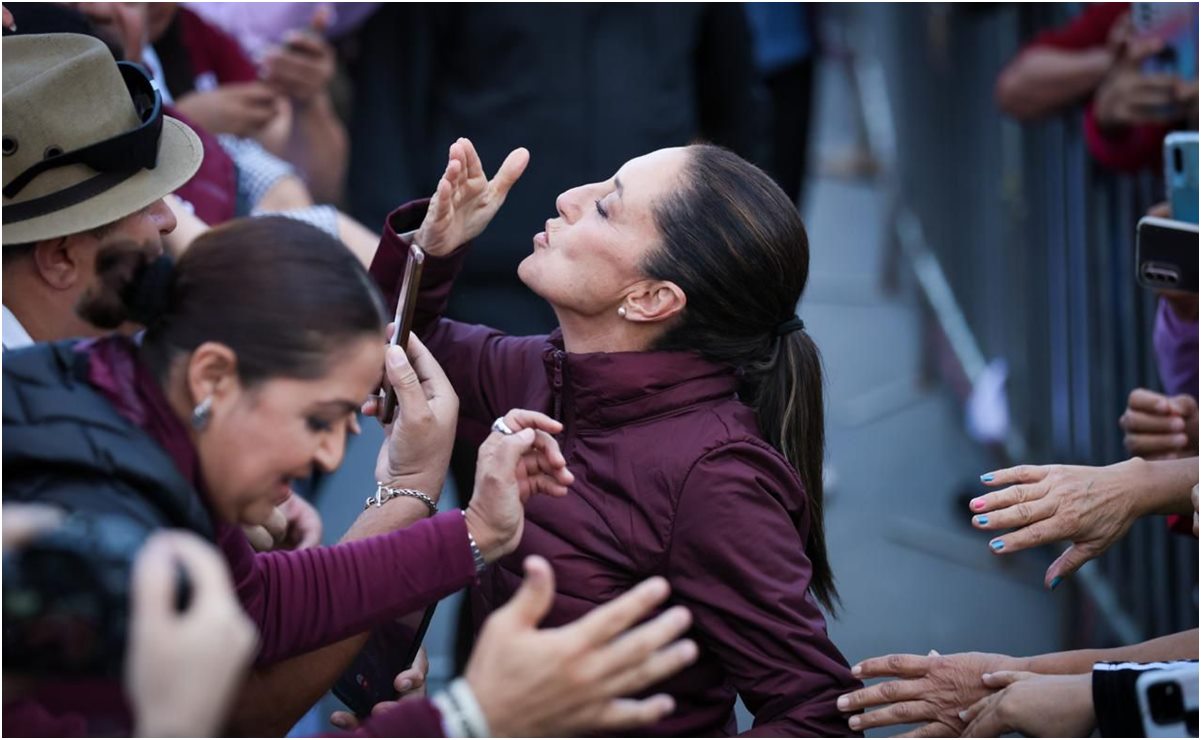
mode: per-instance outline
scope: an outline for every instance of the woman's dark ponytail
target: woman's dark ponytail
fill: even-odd
[[[770,443],[780,451],[798,472],[806,491],[811,523],[807,533],[806,552],[812,566],[811,589],[814,597],[831,612],[838,598],[826,547],[823,522],[824,392],[822,365],[819,350],[808,333],[800,330],[779,336],[768,360],[750,369],[748,375],[755,377],[748,402],[756,412],[762,432]]]
[[[823,376],[819,351],[800,321],[793,316],[808,278],[809,245],[797,208],[765,173],[727,150],[713,146],[691,146],[681,188],[656,206],[655,219],[664,244],[650,255],[642,268],[649,277],[676,283],[688,298],[681,320],[660,339],[655,349],[696,351],[712,361],[733,366],[742,373],[741,397],[756,411],[762,435],[795,467],[806,492],[809,513],[805,549],[812,566],[810,589],[814,598],[832,613],[838,599],[824,537],[822,467],[824,452]]]

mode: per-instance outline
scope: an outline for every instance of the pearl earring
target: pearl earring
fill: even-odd
[[[198,432],[203,430],[208,424],[211,419],[213,399],[210,395],[197,404],[192,412],[191,423],[194,429]]]
[[[617,308],[618,317],[625,318],[627,314],[626,308],[624,306]]]

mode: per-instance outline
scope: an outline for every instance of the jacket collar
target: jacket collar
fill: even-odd
[[[549,345],[544,354],[544,362],[552,393],[563,398],[565,420],[577,429],[608,428],[672,413],[700,403],[735,398],[738,382],[735,370],[711,362],[692,352],[666,352],[568,353],[564,351],[561,332],[557,330],[548,337]]]

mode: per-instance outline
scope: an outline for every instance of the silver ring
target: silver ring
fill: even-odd
[[[503,416],[497,418],[493,423],[491,427],[491,431],[506,435],[511,435],[515,433],[505,422]]]

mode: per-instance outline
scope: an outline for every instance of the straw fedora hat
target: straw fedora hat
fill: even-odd
[[[155,202],[189,180],[199,167],[204,150],[196,134],[180,121],[162,115],[161,99],[140,66],[115,62],[107,47],[96,38],[74,34],[10,36],[3,39],[3,198],[2,217],[3,245],[27,243],[79,233],[116,221]]]

